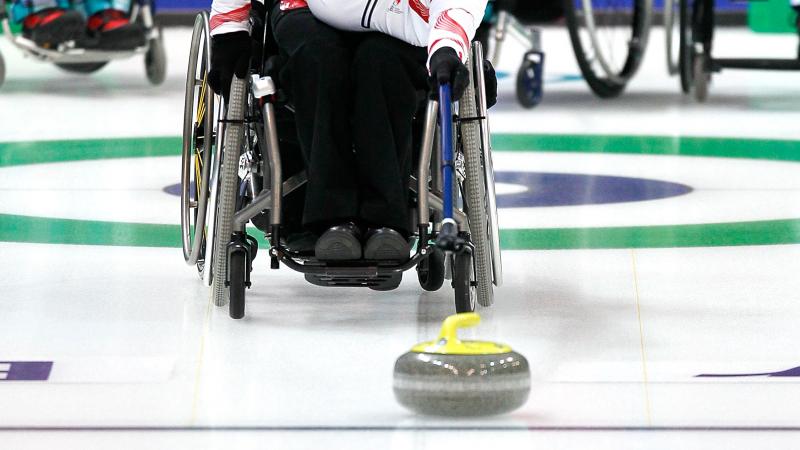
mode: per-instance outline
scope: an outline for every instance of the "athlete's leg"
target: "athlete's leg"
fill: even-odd
[[[352,67],[355,93],[353,119],[353,132],[357,163],[361,203],[359,217],[376,227],[389,227],[406,235],[409,231],[410,220],[408,214],[408,185],[412,159],[412,120],[427,89],[426,50],[382,34],[373,33],[364,36],[355,51]]]
[[[324,228],[358,217],[358,196],[354,169],[355,163],[349,125],[351,89],[349,70],[351,51],[345,35],[315,19],[307,8],[281,11],[276,6],[272,15],[272,27],[278,47],[286,60],[280,74],[280,83],[287,91],[294,106],[299,140],[307,167],[308,178],[303,223],[322,232]]]

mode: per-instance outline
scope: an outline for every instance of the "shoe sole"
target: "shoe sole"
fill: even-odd
[[[315,247],[315,257],[320,260],[332,261],[347,260],[357,260],[361,258],[362,254],[361,244],[355,236],[348,232],[335,230],[325,232],[318,240]]]

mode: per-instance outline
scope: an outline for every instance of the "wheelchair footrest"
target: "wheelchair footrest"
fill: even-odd
[[[305,274],[305,279],[310,283],[317,286],[332,287],[366,287],[377,288],[388,287],[396,285],[395,276],[389,275],[355,276],[357,275],[348,276],[344,275],[327,275]]]
[[[369,287],[375,289],[379,289],[383,287],[391,287],[396,285],[398,273],[386,270],[389,266],[379,263],[373,263],[365,261],[351,265],[330,265],[326,263],[312,260],[307,262],[303,265],[308,271],[304,274],[306,280],[310,283],[318,286],[359,287]]]

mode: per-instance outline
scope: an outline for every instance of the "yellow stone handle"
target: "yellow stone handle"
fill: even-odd
[[[476,313],[462,313],[458,314],[452,315],[445,319],[442,325],[438,341],[444,340],[447,345],[460,343],[457,333],[459,328],[466,328],[475,326],[479,324],[481,320],[480,316]]]

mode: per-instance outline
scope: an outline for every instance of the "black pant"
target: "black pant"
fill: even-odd
[[[403,232],[409,232],[408,201],[408,184],[412,161],[412,120],[427,89],[426,50],[382,34],[343,32],[328,26],[314,18],[307,8],[283,12],[275,8],[272,15],[272,30],[285,63],[278,78],[294,103],[298,135],[308,174],[303,221],[305,225],[314,228],[322,228],[347,220],[358,220],[369,226],[387,226]]]

